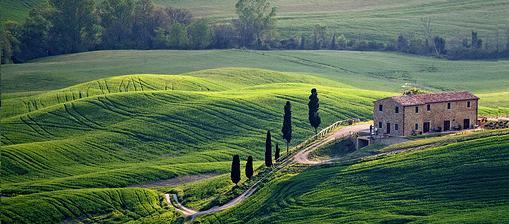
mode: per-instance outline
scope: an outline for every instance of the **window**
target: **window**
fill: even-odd
[[[378,127],[381,128],[382,128],[382,122],[379,122]]]
[[[399,113],[399,107],[397,105],[395,108],[395,113]]]
[[[467,107],[470,108],[471,106],[471,102],[469,101],[467,101]]]
[[[449,103],[451,102],[447,103],[447,109],[451,109],[451,103]]]
[[[431,105],[429,103],[427,106],[427,111],[431,111]]]
[[[415,113],[419,113],[419,107],[417,105],[415,108]]]
[[[394,128],[395,130],[399,130],[399,128],[398,124],[394,124]]]
[[[379,111],[383,111],[383,105],[379,105]]]
[[[419,126],[416,122],[415,126],[415,130],[418,130]]]

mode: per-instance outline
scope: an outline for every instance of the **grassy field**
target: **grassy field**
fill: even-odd
[[[473,91],[481,97],[482,113],[486,115],[501,115],[508,114],[509,108],[508,92],[509,80],[509,61],[450,61],[431,58],[379,52],[317,51],[253,51],[231,50],[207,50],[203,51],[100,51],[44,58],[31,63],[2,66],[3,76],[4,99],[18,101],[14,99],[80,84],[87,85],[82,88],[91,88],[96,92],[102,93],[101,88],[108,88],[92,80],[115,76],[135,74],[171,74],[188,73],[185,88],[192,88],[196,90],[211,82],[210,90],[223,90],[224,88],[212,80],[203,80],[203,76],[193,75],[193,71],[216,68],[231,67],[248,67],[302,73],[324,78],[357,88],[399,93],[412,86],[432,91],[463,90]],[[160,77],[166,83],[175,83],[184,78]],[[111,81],[118,82],[128,78],[120,77]],[[161,89],[169,87],[151,83]],[[123,91],[119,88],[115,88],[111,91]],[[246,79],[237,81],[242,82]]]
[[[298,142],[313,133],[307,122],[307,97],[311,88],[316,87],[320,90],[323,127],[338,120],[354,117],[369,119],[372,101],[391,93],[358,89],[329,79],[297,73],[284,73],[258,69],[226,68],[193,72],[180,75],[134,75],[113,77],[28,96],[24,95],[12,96],[2,104],[1,135],[2,173],[1,194],[10,201],[5,208],[12,211],[15,204],[29,203],[32,195],[68,192],[71,188],[86,195],[87,190],[98,188],[118,188],[185,175],[215,173],[228,173],[232,154],[240,154],[244,161],[250,154],[257,160],[263,159],[263,144],[266,130],[272,130],[275,141],[282,145],[279,129],[281,125],[282,109],[286,100],[292,101],[294,114],[294,142]],[[206,197],[200,202],[189,202],[198,206],[207,206],[215,198]],[[219,182],[225,191],[229,190],[227,175]],[[10,214],[3,214],[2,219],[18,219]],[[96,193],[91,193],[89,200],[96,200]],[[84,218],[72,215],[64,217],[69,219]],[[56,210],[50,217],[61,217]],[[32,218],[18,214],[22,220]],[[43,196],[41,201],[50,200]]]
[[[283,106],[286,100],[292,101],[294,114],[294,144],[313,134],[307,120],[307,98],[311,88],[319,88],[323,127],[338,120],[355,117],[370,120],[373,100],[402,92],[404,86],[416,86],[429,90],[472,90],[481,97],[481,115],[509,115],[507,92],[509,61],[446,61],[430,58],[375,52],[285,51],[277,52],[229,50],[211,51],[101,51],[45,58],[26,64],[2,65],[4,93],[0,113],[2,168],[1,194],[10,202],[3,207],[10,211],[20,204],[30,203],[31,195],[49,195],[60,192],[77,192],[84,195],[88,192],[123,188],[138,184],[196,174],[223,174],[228,173],[232,154],[239,154],[243,160],[250,154],[258,161],[262,160],[265,130],[273,130],[274,140],[282,144],[280,133]],[[196,209],[206,208],[225,201],[233,196],[227,174],[209,180],[176,188],[157,187],[156,192],[175,190],[183,199],[183,203]],[[65,220],[106,219],[137,220],[142,217],[128,215],[130,209],[119,210],[113,206],[93,214],[65,215]],[[4,220],[31,219],[22,215],[2,214]],[[156,209],[154,218],[173,219],[175,215],[163,213]],[[56,220],[66,214],[65,209],[57,209],[49,216]],[[89,193],[88,200],[98,200],[95,193]],[[147,197],[138,204],[151,203],[152,197]],[[248,66],[256,68],[240,68],[234,66]],[[44,196],[41,201],[51,200]]]
[[[161,195],[157,191],[138,188],[127,188],[125,189],[98,189],[66,190],[34,194],[12,198],[3,198],[0,207],[2,211],[0,219],[3,223],[60,223],[66,221],[78,221],[81,223],[124,223],[130,221],[135,221],[141,223],[173,222],[177,220],[174,212],[164,203]]]
[[[509,195],[506,190],[509,178],[507,170],[509,153],[509,136],[506,132],[497,132],[495,136],[487,137],[487,133],[478,133],[471,135],[456,143],[449,142],[444,145],[353,164],[341,164],[310,168],[300,172],[293,169],[274,178],[245,203],[231,210],[203,218],[201,223],[349,223],[353,222],[368,223],[466,223],[505,222],[509,221]],[[406,147],[409,143],[403,143],[402,147]]]
[[[136,74],[177,74],[213,68],[234,67],[247,67],[289,72],[309,73],[330,79],[359,88],[376,90],[401,92],[405,84],[431,90],[469,90],[478,93],[491,93],[508,92],[509,78],[507,73],[509,66],[509,60],[491,61],[449,61],[432,58],[380,52],[318,51],[254,51],[232,50],[177,51],[167,50],[156,50],[154,51],[100,51],[59,56],[40,59],[31,63],[10,65],[2,65],[4,87],[6,92],[41,91],[59,89],[89,81],[114,76]]]
[[[290,36],[294,34],[311,33],[314,25],[319,24],[327,26],[332,31],[344,34],[350,38],[357,38],[359,34],[365,38],[383,41],[393,40],[401,33],[412,35],[420,35],[421,29],[420,17],[430,17],[433,21],[435,34],[439,34],[446,37],[449,41],[454,39],[468,37],[472,30],[479,31],[480,37],[489,43],[496,44],[497,31],[499,36],[504,36],[509,27],[508,18],[509,2],[502,0],[479,0],[457,1],[429,0],[388,0],[376,1],[364,0],[360,1],[356,0],[316,0],[312,1],[296,0],[274,0],[274,4],[278,7],[278,31],[283,36]],[[153,0],[156,4],[190,9],[196,17],[207,17],[213,22],[223,22],[235,17],[235,11],[234,7],[236,0],[213,0],[209,1],[195,0]],[[34,5],[39,4],[43,0],[0,0],[0,20],[10,19],[19,21],[27,15],[28,9]],[[505,38],[500,38],[501,43],[505,43]]]

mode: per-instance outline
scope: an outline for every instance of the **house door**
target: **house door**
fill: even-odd
[[[463,128],[466,129],[470,129],[470,119],[464,119],[464,121]]]
[[[442,130],[446,131],[450,131],[451,126],[450,125],[450,121],[448,120],[446,121],[444,121],[444,129]]]
[[[424,122],[423,125],[423,133],[428,133],[430,130],[430,122]]]
[[[386,129],[386,133],[389,134],[390,134],[390,123],[387,123]]]

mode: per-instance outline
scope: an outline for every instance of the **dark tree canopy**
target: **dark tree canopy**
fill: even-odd
[[[437,51],[439,55],[442,55],[446,53],[445,46],[445,39],[441,37],[437,36],[433,39],[433,40],[436,47]]]
[[[278,143],[276,143],[275,154],[275,160],[276,162],[279,161],[280,157],[280,149]]]
[[[253,164],[253,157],[251,156],[249,156],[247,160],[245,170],[245,174],[248,179],[251,179],[254,173]]]
[[[50,0],[49,2],[53,9],[54,9],[53,14],[49,19],[53,25],[50,29],[49,38],[51,48],[49,50],[51,55],[57,54],[74,53],[91,49],[99,42],[99,33],[98,18],[95,12],[95,0],[66,1],[58,0]]]
[[[286,143],[287,153],[288,154],[289,145],[291,141],[292,137],[292,116],[291,105],[290,101],[287,101],[284,107],[284,117],[282,130],[283,139],[284,139]]]
[[[267,167],[271,167],[272,165],[272,146],[271,135],[270,131],[271,130],[267,131],[265,147],[265,164]]]
[[[231,166],[231,179],[234,184],[237,185],[241,178],[240,165],[240,159],[239,155],[234,155],[233,158]]]
[[[308,105],[309,111],[308,115],[309,121],[311,125],[315,130],[315,135],[317,132],[317,130],[321,123],[321,119],[319,115],[319,102],[317,90],[314,87],[311,91],[311,95],[309,97],[309,101]]]
[[[237,14],[239,18],[237,23],[236,23],[240,38],[240,45],[246,47],[251,46],[256,43],[260,47],[260,42],[262,42],[267,34],[268,34],[272,31],[274,27],[276,11],[276,7],[271,6],[270,0],[238,0],[235,6]]]

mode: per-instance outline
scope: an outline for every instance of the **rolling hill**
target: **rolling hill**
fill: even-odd
[[[223,173],[228,172],[232,154],[240,154],[244,160],[249,155],[260,161],[263,157],[263,146],[265,130],[273,130],[274,139],[282,144],[279,129],[281,125],[282,109],[286,100],[292,100],[294,113],[294,142],[298,142],[313,133],[307,122],[307,97],[311,88],[317,87],[321,94],[323,126],[338,120],[353,117],[368,119],[371,111],[371,102],[375,99],[390,94],[385,92],[362,90],[327,79],[303,74],[275,72],[257,69],[227,68],[200,71],[179,75],[135,75],[106,78],[35,95],[10,98],[4,102],[0,123],[1,131],[2,196],[8,203],[2,208],[14,212],[3,215],[2,220],[32,219],[25,215],[16,213],[14,209],[37,200],[42,204],[52,204],[58,208],[50,211],[49,218],[57,222],[62,217],[74,219],[94,218],[117,211],[135,221],[137,216],[129,216],[130,207],[119,210],[114,207],[98,211],[97,215],[81,214],[68,213],[71,208],[60,208],[62,200],[90,200],[82,203],[97,203],[98,197],[103,192],[118,191],[120,195],[126,193],[123,189],[111,190],[103,188],[116,188],[192,174]],[[148,194],[149,201],[155,201],[153,194],[134,189],[135,194]],[[150,203],[156,207],[150,212],[158,212],[158,206],[140,198],[141,203]]]
[[[509,195],[506,190],[509,178],[507,170],[509,154],[509,136],[507,130],[490,137],[486,137],[488,133],[482,133],[442,145],[380,158],[357,163],[346,163],[303,169],[290,169],[273,178],[265,187],[241,205],[230,210],[196,220],[202,223],[358,223],[483,223],[490,222],[503,223],[509,221]],[[398,145],[391,146],[391,150],[398,150]],[[408,143],[403,143],[400,147],[408,147]],[[431,140],[422,140],[428,144]]]
[[[119,76],[133,74],[172,74],[187,73],[204,69],[231,67],[249,67],[288,72],[297,72],[328,79],[358,88],[391,92],[401,92],[406,88],[413,86],[432,91],[468,90],[480,95],[481,99],[482,113],[486,115],[509,115],[508,89],[509,79],[507,72],[509,65],[509,60],[491,61],[450,61],[431,58],[381,52],[319,51],[252,51],[230,50],[178,51],[159,50],[161,51],[100,51],[43,58],[27,64],[2,65],[4,94],[3,98],[15,98],[63,88],[113,76]],[[219,90],[218,86],[210,88]]]

